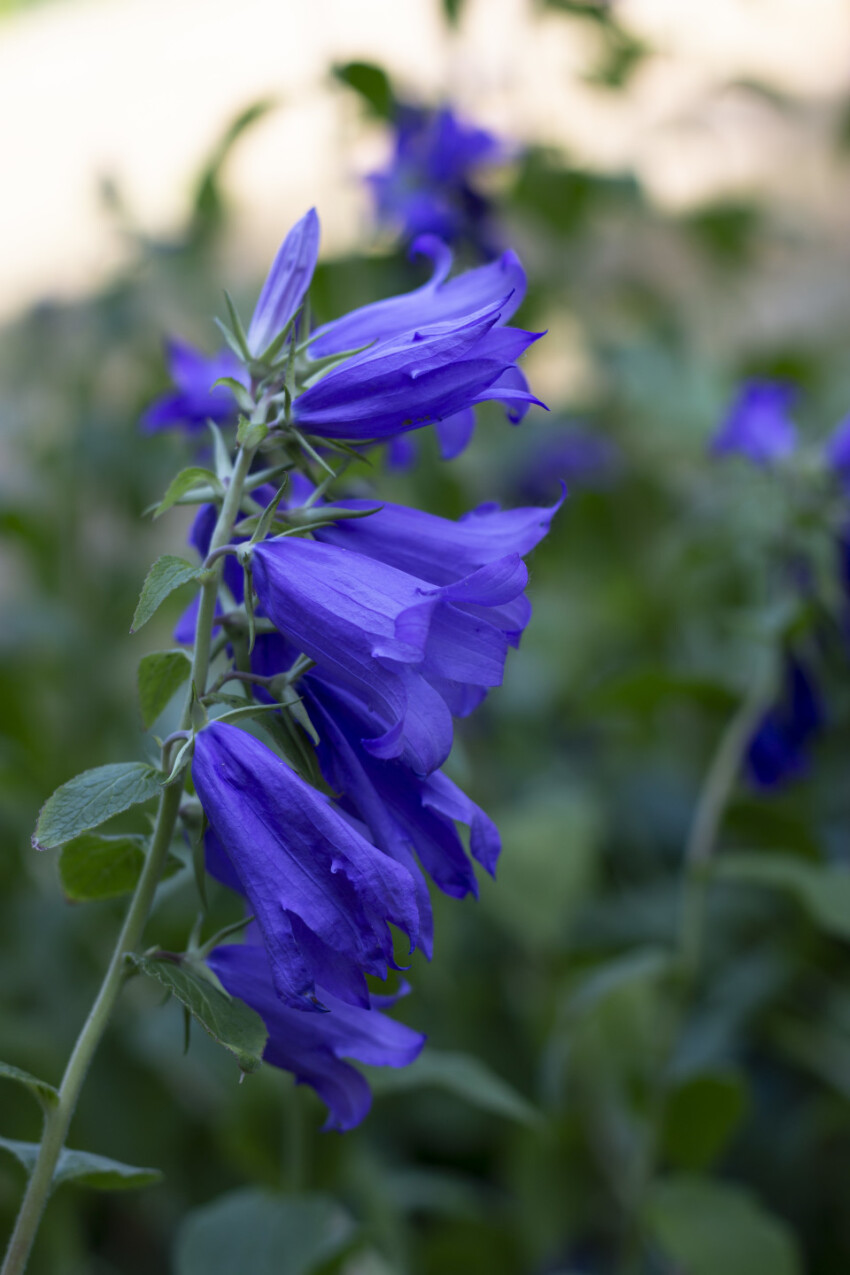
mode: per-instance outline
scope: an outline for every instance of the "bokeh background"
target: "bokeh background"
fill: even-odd
[[[626,0],[610,5],[552,0],[242,0],[54,0],[34,5],[0,3],[0,528],[0,1015],[3,1059],[57,1081],[117,931],[120,902],[73,906],[62,899],[52,856],[28,848],[38,807],[53,788],[84,767],[149,753],[134,703],[137,658],[169,644],[179,596],[135,639],[126,633],[147,564],[161,551],[180,552],[188,520],[179,510],[155,524],[141,517],[188,455],[180,438],[140,434],[139,413],[167,384],[161,340],[175,332],[212,351],[224,285],[247,310],[283,232],[313,203],[324,230],[312,307],[321,320],[424,279],[394,232],[377,226],[363,177],[391,154],[391,124],[338,72],[353,61],[380,67],[405,101],[447,103],[512,143],[512,158],[484,177],[504,243],[517,250],[530,275],[521,325],[550,334],[528,354],[525,372],[552,411],[533,410],[518,430],[484,410],[470,450],[447,464],[425,437],[414,469],[378,473],[383,493],[452,517],[484,500],[552,502],[563,475],[571,494],[531,565],[535,617],[502,687],[460,732],[452,773],[500,824],[506,845],[497,883],[482,881],[478,903],[438,899],[436,959],[415,962],[401,1018],[429,1034],[430,1064],[375,1079],[374,1111],[353,1135],[320,1134],[321,1104],[272,1068],[248,1078],[197,1029],[184,1055],[181,1013],[131,984],[94,1066],[72,1130],[72,1145],[165,1171],[165,1184],[137,1194],[57,1190],[32,1262],[33,1275],[127,1275],[315,1271],[362,1275],[675,1275],[836,1275],[850,1267],[850,826],[848,661],[838,534],[846,515],[822,471],[821,444],[850,410],[850,9],[838,0]],[[824,719],[798,776],[764,789],[734,765],[706,889],[683,888],[685,851],[716,752],[754,681],[793,650],[815,670]],[[709,443],[742,381],[755,376],[793,384],[802,447],[782,474],[711,456]],[[188,1251],[196,1212],[234,1191],[260,1189],[327,1205],[314,1255],[294,1219],[263,1267],[239,1263],[250,1241],[233,1214],[233,1250]],[[176,877],[163,890],[150,941],[180,949],[198,906],[191,885]],[[8,1083],[0,1087],[0,1134],[35,1141],[38,1110]],[[0,1158],[0,1231],[12,1222],[23,1178],[13,1158]]]

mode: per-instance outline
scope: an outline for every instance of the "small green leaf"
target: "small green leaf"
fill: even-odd
[[[395,100],[390,81],[383,69],[374,64],[357,61],[333,67],[333,74],[338,81],[351,88],[360,95],[375,115],[385,119],[392,119],[395,111]]]
[[[149,729],[166,707],[177,690],[185,683],[191,672],[191,660],[185,651],[178,650],[151,653],[141,659],[138,669],[138,696],[144,729]]]
[[[667,1157],[676,1166],[689,1170],[707,1169],[725,1149],[746,1111],[748,1103],[748,1093],[745,1080],[740,1073],[730,1071],[708,1071],[689,1076],[669,1094],[665,1106],[662,1140]]]
[[[182,558],[171,555],[162,555],[151,567],[143,585],[130,630],[131,634],[136,632],[150,619],[167,596],[177,588],[200,578],[203,568],[192,565]]]
[[[106,1157],[68,1148],[61,1151],[52,1180],[53,1188],[67,1181],[73,1181],[80,1185],[105,1190],[121,1190],[153,1185],[162,1180],[162,1173],[156,1169],[130,1166]],[[22,1142],[0,1137],[0,1148],[10,1152],[30,1174],[39,1153],[39,1144]]]
[[[691,1275],[800,1275],[802,1268],[800,1256],[792,1231],[779,1219],[772,1216],[744,1189],[712,1180],[683,1175],[658,1180],[650,1190],[647,1211],[647,1222],[659,1245],[676,1265]]]
[[[59,854],[58,867],[63,893],[72,902],[84,902],[118,897],[132,892],[137,884],[145,859],[145,839],[140,836],[104,836],[93,833],[85,833],[62,846]],[[164,878],[172,876],[183,866],[177,858],[169,856],[163,874]]]
[[[269,426],[262,422],[253,422],[244,416],[240,416],[237,431],[237,443],[247,450],[253,450],[265,439],[269,432]]]
[[[259,1015],[241,1000],[229,996],[219,989],[184,957],[171,956],[137,956],[129,958],[131,964],[172,992],[212,1037],[236,1057],[241,1069],[246,1072],[254,1071],[260,1066],[267,1037],[265,1025]]]
[[[620,990],[639,982],[654,981],[665,975],[672,967],[672,958],[669,952],[659,947],[646,947],[637,949],[593,967],[579,978],[571,993],[564,1010],[566,1018],[573,1018],[587,1013],[603,1001]]]
[[[411,1065],[401,1069],[374,1068],[364,1067],[373,1088],[379,1093],[394,1093],[422,1087],[435,1087],[446,1091],[485,1111],[527,1124],[533,1123],[540,1117],[533,1105],[477,1058],[463,1053],[438,1051],[429,1047]]]
[[[350,1243],[355,1233],[355,1224],[334,1200],[320,1194],[282,1197],[259,1189],[247,1188],[229,1193],[188,1215],[179,1231],[175,1253],[175,1275],[231,1275],[235,1272],[249,1272],[253,1275],[308,1275],[326,1264]]]
[[[105,765],[79,774],[57,789],[46,801],[40,812],[32,842],[34,849],[53,849],[114,816],[159,794],[162,780],[162,774],[150,765],[138,762]]]
[[[835,937],[850,939],[850,870],[840,866],[814,864],[790,854],[741,852],[724,854],[716,861],[714,872],[718,879],[768,887],[786,891],[796,897],[819,927]]]
[[[39,1102],[45,1110],[56,1105],[59,1099],[58,1092],[53,1086],[25,1071],[5,1062],[0,1062],[0,1078],[6,1078],[17,1082],[27,1088]]]
[[[195,488],[201,486],[210,487],[221,494],[222,488],[216,474],[209,469],[192,466],[184,469],[178,473],[169,486],[165,494],[154,512],[154,519],[158,518],[174,505],[181,498]]]

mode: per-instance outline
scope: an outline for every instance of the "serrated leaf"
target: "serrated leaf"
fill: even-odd
[[[790,854],[756,853],[741,852],[724,854],[715,862],[714,873],[718,879],[768,887],[786,891],[798,899],[815,923],[823,930],[839,938],[850,939],[850,870],[838,866],[813,864]]]
[[[52,849],[97,826],[113,816],[144,802],[160,793],[162,774],[150,765],[139,762],[111,764],[83,772],[58,788],[46,801],[40,812],[32,842],[35,849]]]
[[[185,584],[198,579],[202,575],[203,568],[191,564],[182,558],[171,555],[162,555],[151,567],[143,585],[130,630],[131,634],[137,632],[154,614],[164,600],[171,592]]]
[[[373,1088],[378,1093],[402,1092],[421,1087],[436,1087],[454,1095],[485,1111],[527,1124],[537,1122],[539,1114],[532,1104],[476,1057],[458,1052],[439,1051],[429,1047],[410,1065],[400,1070],[364,1067]]]
[[[182,686],[191,674],[191,660],[184,650],[171,650],[163,652],[155,652],[143,657],[139,664],[137,677],[139,703],[144,728],[149,729],[164,710],[177,690]]]
[[[349,1244],[355,1233],[355,1223],[334,1200],[320,1194],[282,1197],[260,1189],[248,1188],[229,1193],[188,1215],[180,1228],[175,1251],[175,1275],[231,1275],[235,1272],[248,1272],[252,1275],[308,1275],[326,1264]]]
[[[103,1156],[67,1148],[61,1151],[52,1179],[53,1188],[69,1180],[81,1185],[103,1190],[124,1190],[153,1185],[162,1180],[162,1172],[156,1169],[130,1166]],[[39,1145],[0,1137],[0,1148],[10,1152],[30,1174],[39,1153]]]
[[[222,488],[216,474],[207,468],[193,466],[184,469],[178,473],[172,481],[154,512],[154,519],[159,517],[170,508],[182,497],[198,486],[210,487],[215,491],[221,492]]]
[[[647,1208],[647,1222],[659,1245],[674,1262],[690,1275],[800,1275],[803,1268],[793,1233],[781,1220],[771,1215],[744,1189],[712,1180],[683,1175],[658,1180],[650,1190]]]
[[[242,1001],[234,997],[229,997],[193,968],[186,958],[144,956],[134,956],[129,959],[135,967],[158,982],[178,999],[213,1038],[236,1057],[241,1069],[246,1072],[255,1071],[260,1065],[268,1033],[260,1016]]]
[[[44,1108],[53,1107],[58,1103],[59,1098],[58,1091],[50,1084],[15,1066],[4,1062],[0,1062],[0,1078],[5,1078],[15,1081],[28,1089]]]
[[[68,899],[75,902],[84,902],[117,897],[130,893],[135,889],[145,860],[144,838],[139,836],[104,836],[87,832],[60,847],[58,869],[63,892]],[[183,867],[177,858],[169,856],[163,872],[164,879],[173,875]]]

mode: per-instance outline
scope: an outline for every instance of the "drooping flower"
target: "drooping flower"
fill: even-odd
[[[310,1085],[329,1108],[325,1129],[349,1130],[361,1122],[369,1111],[372,1096],[367,1081],[357,1069],[343,1060],[353,1058],[368,1065],[402,1067],[411,1064],[421,1052],[426,1037],[380,1012],[397,998],[370,996],[364,1007],[345,1003],[325,988],[316,988],[327,1012],[313,1015],[289,1007],[279,999],[267,957],[261,946],[247,943],[219,946],[209,954],[208,963],[229,994],[241,998],[261,1016],[270,1034],[263,1056],[266,1062],[295,1074],[296,1082]]]
[[[146,409],[140,420],[140,426],[145,432],[152,433],[171,428],[180,428],[191,434],[204,432],[208,419],[222,425],[236,419],[237,406],[233,395],[226,386],[215,386],[215,382],[224,376],[242,380],[245,374],[235,356],[228,349],[211,356],[206,356],[184,341],[173,339],[167,343],[167,361],[170,374],[176,388],[157,399]]]
[[[502,162],[510,156],[507,146],[483,128],[463,122],[448,106],[434,111],[400,104],[395,124],[394,152],[388,167],[367,177],[374,195],[378,220],[399,229],[407,239],[423,233],[433,233],[450,242],[465,240],[475,246],[485,257],[495,255],[491,203],[475,185],[476,176],[484,166]]]
[[[788,456],[795,449],[797,440],[796,428],[787,411],[796,396],[793,387],[780,382],[753,380],[745,383],[739,392],[727,416],[712,442],[712,451],[716,454],[739,453],[760,467]]]
[[[805,773],[808,763],[808,748],[824,723],[824,712],[816,686],[809,671],[797,657],[790,656],[786,659],[780,698],[764,715],[749,744],[746,759],[749,776],[757,788],[772,789]]]
[[[194,785],[212,831],[236,874],[259,927],[270,962],[275,988],[286,1004],[301,1010],[321,1007],[316,984],[350,1004],[369,1005],[364,972],[383,978],[394,964],[392,936],[387,922],[397,925],[415,946],[418,938],[418,908],[413,880],[407,870],[366,840],[327,798],[299,778],[280,758],[258,740],[233,726],[214,721],[197,735],[192,771]]]
[[[428,774],[446,759],[452,743],[451,713],[462,703],[468,686],[481,691],[501,683],[507,650],[517,622],[513,604],[527,583],[527,571],[518,554],[506,555],[449,584],[437,586],[377,560],[329,544],[287,537],[256,544],[252,559],[253,580],[262,608],[278,629],[317,664],[324,676],[342,685],[365,703],[382,728],[377,736],[364,740],[364,747],[378,757],[402,757],[419,773]]]

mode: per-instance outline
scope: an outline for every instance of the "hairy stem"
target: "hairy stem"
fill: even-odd
[[[183,792],[183,782],[177,781],[162,789],[152,842],[97,997],[73,1048],[60,1086],[58,1103],[46,1112],[40,1151],[27,1186],[0,1275],[21,1275],[25,1268],[52,1185],[53,1176],[88,1069],[116,1004],[126,974],[124,957],[138,947],[172,841]],[[192,676],[179,729],[188,730],[192,725],[196,702],[205,692],[209,671],[211,636],[215,615],[215,607],[223,562],[219,558],[212,567],[202,589],[193,657]],[[210,544],[211,552],[228,543],[239,511],[243,488],[254,453],[241,448]],[[167,771],[168,749],[164,750],[163,763]]]

